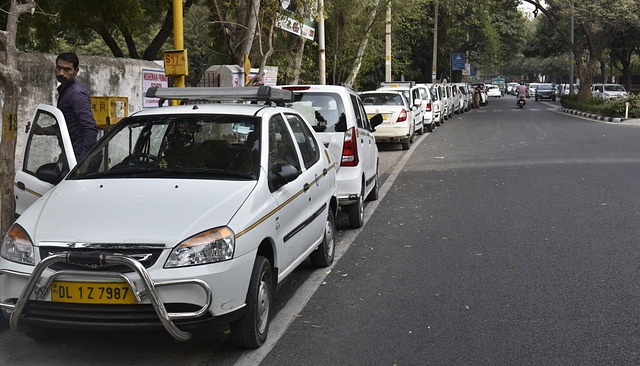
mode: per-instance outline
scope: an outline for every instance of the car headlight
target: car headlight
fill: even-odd
[[[173,249],[165,265],[165,268],[171,268],[200,265],[224,261],[233,258],[235,246],[235,236],[232,230],[227,227],[221,227],[198,234],[185,240]]]
[[[13,224],[8,231],[4,238],[0,251],[0,256],[8,260],[19,263],[31,265],[35,264],[33,243],[28,235],[20,225]]]

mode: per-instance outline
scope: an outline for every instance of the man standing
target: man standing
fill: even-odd
[[[97,140],[98,128],[91,109],[91,99],[87,90],[76,78],[79,71],[79,61],[77,55],[73,53],[64,53],[57,56],[56,63],[55,74],[60,86],[57,88],[59,95],[57,106],[64,115],[69,132],[76,159],[79,160],[84,157]]]

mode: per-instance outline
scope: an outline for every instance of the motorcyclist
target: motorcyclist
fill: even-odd
[[[520,84],[517,88],[517,92],[516,94],[518,97],[518,99],[520,95],[525,95],[526,98],[527,94],[527,88],[523,79],[522,81],[521,79]]]

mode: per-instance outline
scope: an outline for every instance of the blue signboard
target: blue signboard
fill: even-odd
[[[465,54],[463,53],[453,53],[452,56],[452,70],[464,70],[465,68]]]

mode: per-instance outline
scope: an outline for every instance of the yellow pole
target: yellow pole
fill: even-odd
[[[173,0],[173,15],[174,37],[174,50],[183,50],[184,48],[183,16],[183,7],[182,0]],[[174,87],[185,87],[185,76],[177,76],[175,79]]]

